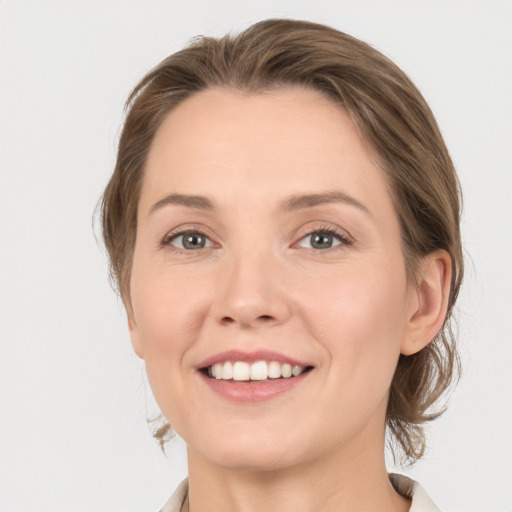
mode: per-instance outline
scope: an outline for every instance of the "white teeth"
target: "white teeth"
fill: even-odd
[[[226,362],[223,366],[222,378],[225,380],[228,380],[233,378],[233,366],[231,362]]]
[[[222,379],[223,377],[223,365],[221,364],[215,364],[213,368],[213,374],[216,379]]]
[[[298,366],[293,366],[292,369],[292,374],[293,376],[297,376],[301,374],[302,373],[304,369],[302,367]]]
[[[272,361],[268,366],[268,377],[272,379],[280,378],[281,376],[281,364],[275,361]]]
[[[208,367],[207,372],[210,377],[219,380],[252,381],[263,381],[269,379],[274,379],[296,377],[305,372],[305,367],[286,363],[282,364],[276,361],[267,362],[262,360],[251,364],[241,361],[232,362],[228,361],[224,363],[218,363],[212,366]]]
[[[256,362],[251,365],[251,370],[250,374],[251,376],[251,380],[266,380],[268,376],[268,372],[267,363],[264,361],[258,361],[260,362]]]
[[[244,362],[235,362],[233,366],[233,373],[232,378],[236,381],[246,381],[250,380],[250,367],[248,363]]]
[[[292,366],[289,364],[283,364],[281,368],[281,376],[284,378],[288,378],[292,376]]]

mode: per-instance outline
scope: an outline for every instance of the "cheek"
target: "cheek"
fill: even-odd
[[[187,357],[194,342],[197,338],[207,309],[204,293],[197,289],[196,282],[176,272],[164,272],[161,267],[152,269],[151,263],[134,262],[131,284],[133,310],[137,331],[137,335],[143,356],[149,381],[156,399],[166,416],[174,414],[169,410],[174,410],[177,402],[185,393],[183,378],[187,363]]]
[[[135,318],[140,331],[144,351],[145,360],[153,353],[173,353],[177,355],[187,346],[188,340],[193,339],[195,333],[199,327],[199,319],[206,315],[207,307],[204,294],[188,279],[181,277],[174,272],[170,277],[161,272],[152,275],[150,271],[143,274],[135,274],[132,279],[132,301]]]
[[[363,390],[367,383],[371,387],[372,383],[386,389],[394,374],[400,351],[401,342],[405,332],[406,320],[407,288],[405,272],[398,268],[374,265],[353,268],[346,272],[331,275],[329,279],[323,280],[325,286],[321,286],[314,279],[304,288],[303,315],[313,336],[329,354],[329,358],[336,371],[329,374],[331,378],[344,379],[343,385]]]
[[[154,279],[146,274],[145,279],[134,279],[133,306],[139,329],[140,341],[142,345],[147,376],[153,394],[160,409],[175,431],[181,434],[188,421],[188,415],[191,409],[198,409],[196,397],[190,394],[190,369],[187,365],[191,348],[199,330],[198,311],[205,310],[200,302],[202,295],[188,285],[175,275],[172,280],[161,275]]]

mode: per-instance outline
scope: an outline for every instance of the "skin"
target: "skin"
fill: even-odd
[[[390,485],[384,462],[385,413],[390,384],[400,353],[411,354],[427,345],[441,327],[445,315],[450,276],[450,257],[443,251],[436,251],[420,262],[417,283],[411,284],[407,278],[398,220],[384,174],[345,111],[315,91],[285,87],[268,93],[250,94],[214,89],[195,94],[170,113],[158,130],[149,153],[139,202],[137,235],[130,286],[129,328],[135,352],[145,360],[149,380],[161,410],[188,445],[190,493],[190,508],[193,512],[282,510],[307,511],[408,510],[410,501],[398,495]],[[312,365],[314,369],[293,390],[261,403],[234,403],[212,392],[198,373],[197,366],[208,357],[233,348],[244,351],[273,350]],[[332,200],[290,208],[290,198],[330,192],[343,194],[344,200]],[[184,249],[179,233],[185,230],[200,231],[208,240],[203,249]],[[310,234],[327,229],[336,231],[331,248],[313,249]],[[181,204],[162,200],[172,194],[203,196],[214,206],[207,210],[203,204]]]

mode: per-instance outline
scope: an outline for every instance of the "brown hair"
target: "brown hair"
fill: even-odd
[[[388,180],[401,225],[404,255],[410,277],[414,275],[415,266],[421,257],[440,247],[450,253],[453,271],[447,316],[442,330],[428,346],[414,355],[400,357],[391,387],[387,413],[388,432],[404,453],[403,462],[413,462],[423,455],[425,447],[424,423],[437,417],[444,411],[444,407],[433,410],[458,374],[459,361],[450,322],[463,275],[463,261],[460,234],[460,190],[455,170],[432,113],[419,91],[404,73],[391,61],[366,43],[326,26],[302,21],[284,20],[268,20],[256,24],[239,34],[218,39],[203,37],[193,40],[189,46],[167,58],[145,76],[135,88],[127,101],[127,114],[120,139],[116,167],[103,196],[102,207],[103,236],[111,260],[111,276],[117,284],[126,307],[130,308],[129,282],[136,232],[138,199],[147,155],[154,136],[164,118],[177,104],[198,91],[214,87],[251,92],[262,91],[286,85],[308,87],[323,93],[345,108],[363,135],[375,149]],[[155,433],[162,443],[171,427],[165,425]]]

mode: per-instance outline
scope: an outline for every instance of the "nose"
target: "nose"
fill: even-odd
[[[240,328],[245,329],[274,326],[283,324],[291,316],[291,309],[287,291],[284,286],[282,273],[277,262],[267,255],[252,252],[248,254],[235,256],[224,262],[224,268],[219,272],[218,287],[213,312],[216,321],[224,325],[236,325]]]

